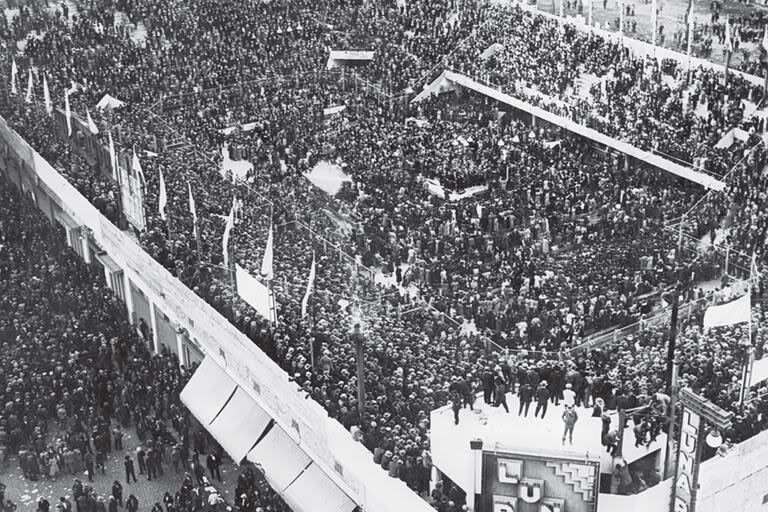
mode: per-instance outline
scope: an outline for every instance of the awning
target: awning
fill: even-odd
[[[117,273],[122,272],[122,268],[105,252],[100,254],[96,254],[96,259],[101,262],[104,267],[111,273],[113,274]]]
[[[242,389],[238,387],[228,402],[207,428],[208,430],[236,463],[240,463],[254,446],[265,430],[271,419],[269,415],[252,399]]]
[[[329,512],[351,512],[357,505],[337,486],[330,479],[316,464],[312,463],[282,494],[283,498],[292,509],[298,511]]]
[[[55,215],[56,218],[62,225],[71,230],[74,230],[80,227],[80,226],[73,218],[63,211],[57,211]]]
[[[294,482],[294,481],[309,464],[311,459],[280,426],[275,425],[264,437],[247,455],[247,459],[261,467],[269,484],[276,492],[281,493]]]
[[[232,395],[237,387],[234,381],[210,357],[206,357],[180,394],[180,399],[203,426],[207,427],[219,413]]]

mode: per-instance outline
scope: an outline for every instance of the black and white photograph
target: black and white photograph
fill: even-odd
[[[768,0],[0,0],[0,297],[0,512],[768,512],[768,73]]]

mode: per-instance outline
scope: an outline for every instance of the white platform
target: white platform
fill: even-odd
[[[600,418],[591,418],[592,408],[577,408],[578,418],[574,429],[573,444],[562,444],[563,422],[561,418],[564,408],[562,403],[556,408],[550,401],[545,419],[534,418],[535,402],[531,404],[527,418],[517,415],[519,404],[517,397],[507,394],[507,400],[510,410],[508,415],[502,407],[495,408],[485,404],[480,397],[475,403],[475,409],[481,411],[480,415],[465,408],[459,412],[459,425],[454,425],[453,412],[450,405],[431,412],[431,446],[434,465],[464,490],[473,489],[473,455],[470,449],[470,440],[483,439],[483,449],[492,451],[496,448],[512,452],[516,447],[525,452],[555,453],[567,457],[579,457],[601,455],[601,473],[611,473],[615,465],[613,460],[601,443],[602,422]],[[622,459],[632,463],[660,449],[663,458],[666,436],[663,432],[651,446],[635,447],[631,421],[625,432]],[[618,424],[617,413],[608,412],[612,419],[612,428]],[[487,417],[487,423],[483,424],[482,417]]]

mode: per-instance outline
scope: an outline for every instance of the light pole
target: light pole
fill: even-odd
[[[365,412],[365,386],[364,363],[364,335],[359,323],[354,324],[352,332],[350,336],[355,346],[356,352],[357,367],[358,409],[361,420]]]
[[[669,337],[667,351],[667,366],[666,375],[667,393],[671,395],[672,393],[673,379],[673,366],[675,359],[677,328],[681,285],[679,281],[672,293],[672,307],[670,323]]]

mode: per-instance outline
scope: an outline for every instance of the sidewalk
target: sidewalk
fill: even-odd
[[[135,454],[139,444],[134,427],[124,430],[123,451],[108,454],[105,474],[96,468],[93,483],[88,483],[86,474],[70,475],[60,473],[55,480],[51,480],[42,475],[38,481],[31,481],[24,479],[16,457],[10,458],[7,470],[0,469],[0,482],[6,485],[5,497],[18,505],[17,512],[35,511],[38,498],[45,497],[51,504],[52,508],[62,495],[71,500],[72,486],[75,478],[79,478],[85,485],[91,485],[99,496],[109,497],[113,480],[119,480],[123,487],[124,502],[131,493],[138,498],[140,510],[149,510],[155,502],[161,502],[165,492],[169,491],[174,495],[180,489],[184,474],[182,469],[177,475],[171,465],[163,465],[164,475],[148,482],[145,475],[138,474],[138,465]],[[211,481],[229,504],[233,502],[239,468],[227,457],[221,467],[222,482]],[[123,462],[125,454],[130,454],[135,464],[138,479],[137,483],[126,484]],[[200,456],[201,465],[205,466],[205,455]],[[210,479],[210,475],[206,470],[206,476]]]

